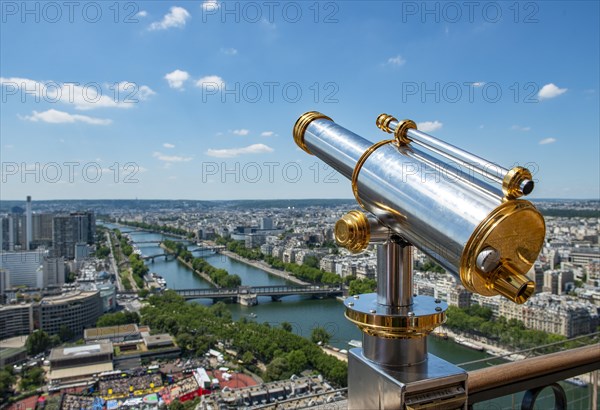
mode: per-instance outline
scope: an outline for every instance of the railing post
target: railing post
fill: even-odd
[[[598,409],[598,370],[591,372],[590,378],[592,383],[592,397],[590,409],[594,410]]]

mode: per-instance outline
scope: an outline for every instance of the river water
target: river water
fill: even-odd
[[[288,296],[277,302],[273,302],[270,297],[259,297],[259,305],[247,307],[232,303],[228,306],[235,320],[243,317],[261,322],[267,322],[275,326],[285,321],[291,324],[295,333],[305,337],[310,337],[312,329],[318,326],[324,327],[332,336],[330,344],[341,349],[350,349],[349,340],[361,340],[361,332],[344,317],[344,307],[340,301],[333,299],[313,299],[301,296]],[[243,285],[261,286],[294,284],[282,278],[273,276],[257,268],[232,259],[221,254],[194,252],[194,256],[202,256],[215,267],[225,269],[231,274],[239,274]],[[457,344],[452,341],[430,336],[428,342],[428,351],[452,363],[459,364],[486,358],[490,360],[463,367],[468,370],[499,364],[499,360],[483,352],[476,351]],[[150,271],[159,274],[166,280],[169,289],[179,289],[208,288],[212,286],[178,261],[156,258],[154,262],[147,262]],[[567,393],[571,409],[588,409],[588,389],[562,383]],[[513,397],[505,397],[477,405],[475,409],[513,409]],[[161,233],[131,232],[130,236],[134,242],[147,241],[158,241],[165,238]],[[157,243],[137,243],[143,255],[152,255],[164,253]],[[543,409],[553,407],[549,395],[546,399],[538,399],[536,408]],[[522,393],[515,395],[515,406],[520,407]],[[192,302],[210,305],[212,300],[199,299]],[[127,232],[127,227],[105,224],[111,229],[117,227]],[[190,243],[189,250],[197,248],[196,244]],[[548,389],[541,394],[551,395]]]

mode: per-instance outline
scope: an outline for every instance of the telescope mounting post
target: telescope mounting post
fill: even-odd
[[[383,409],[449,409],[466,408],[466,383],[467,375],[465,371],[427,352],[427,335],[437,326],[444,322],[447,304],[434,297],[413,295],[412,245],[380,224],[375,220],[355,211],[354,216],[362,215],[364,222],[369,224],[370,242],[377,244],[377,293],[350,296],[345,302],[346,316],[362,330],[362,348],[350,349],[349,354],[348,384],[349,390],[348,409],[378,408]],[[348,218],[343,218],[336,226],[336,235],[344,237],[344,232],[357,232],[348,222]],[[383,231],[388,234],[383,240]]]

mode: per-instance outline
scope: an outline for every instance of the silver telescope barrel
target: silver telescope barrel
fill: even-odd
[[[354,195],[361,206],[378,218],[380,222],[437,261],[451,273],[458,275],[467,289],[488,296],[500,294],[517,303],[524,303],[533,292],[534,283],[526,277],[541,250],[545,234],[545,225],[542,216],[530,202],[517,199],[482,181],[475,181],[451,164],[437,164],[431,156],[410,144],[405,146],[397,138],[373,143],[342,127],[325,115],[315,112],[308,112],[299,118],[294,127],[294,139],[303,150],[318,157],[351,181]],[[368,232],[368,226],[361,228],[360,221],[344,224],[346,243],[339,243],[357,252],[351,245],[355,241],[365,243],[364,231]]]

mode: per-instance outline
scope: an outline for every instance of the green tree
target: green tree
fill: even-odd
[[[34,355],[44,352],[51,347],[51,343],[50,336],[45,332],[41,330],[37,330],[28,336],[26,341],[25,346],[29,355]]]
[[[231,320],[231,313],[224,302],[219,301],[210,307],[211,313],[217,317],[224,318],[228,320]]]
[[[169,410],[185,410],[185,406],[178,400],[175,400],[169,404]]]
[[[108,313],[103,315],[97,320],[96,325],[98,327],[113,326],[124,325],[133,323],[140,324],[140,317],[138,313],[136,312],[123,311],[125,312]]]
[[[293,329],[291,324],[288,322],[285,321],[281,323],[281,328],[286,331],[288,332],[292,332]]]
[[[308,365],[308,361],[305,354],[302,350],[295,350],[288,353],[286,357],[288,365],[288,371],[294,374],[299,374],[306,369]]]
[[[42,367],[35,367],[27,368],[23,367],[20,384],[20,389],[23,391],[27,391],[35,389],[42,386],[44,382],[44,375],[45,373]]]
[[[15,382],[16,378],[13,374],[11,366],[7,366],[3,368],[5,369],[0,370],[0,402],[2,403],[6,401],[11,395],[12,390],[12,386]]]
[[[350,280],[349,289],[349,293],[352,297],[352,295],[359,294],[370,293],[374,291],[377,285],[376,280],[372,279],[356,279],[351,281]]]
[[[242,356],[242,361],[246,364],[250,364],[254,362],[255,360],[255,356],[250,351],[246,351]]]
[[[322,327],[317,327],[312,330],[311,335],[311,340],[313,343],[317,343],[321,342],[323,344],[327,344],[332,336]]]
[[[280,380],[286,378],[285,376],[288,371],[288,364],[286,358],[282,357],[275,357],[267,366],[266,375],[269,380]]]
[[[317,257],[315,256],[306,256],[304,260],[303,265],[314,268],[319,268],[319,261]]]

